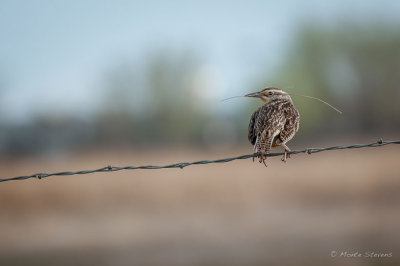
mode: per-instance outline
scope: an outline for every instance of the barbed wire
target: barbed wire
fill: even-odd
[[[23,176],[19,176],[7,178],[0,178],[0,182],[15,180],[23,180],[31,178],[36,178],[41,179],[46,177],[55,176],[61,176],[78,175],[95,173],[100,172],[112,172],[124,170],[149,169],[183,168],[188,166],[195,165],[201,165],[215,163],[224,163],[236,160],[254,158],[258,154],[248,154],[235,157],[226,158],[213,160],[204,160],[189,162],[182,162],[176,163],[160,166],[153,165],[135,166],[114,166],[110,165],[97,169],[88,170],[72,171],[68,171],[52,173],[38,173],[30,175]],[[396,140],[386,141],[380,139],[377,141],[372,143],[366,144],[355,144],[344,146],[334,146],[323,148],[308,148],[300,150],[293,150],[287,153],[293,155],[294,154],[305,153],[309,154],[332,150],[336,150],[351,149],[369,147],[377,147],[384,146],[390,144],[400,144],[400,140]],[[282,155],[285,153],[281,152],[279,153],[272,153],[268,154],[268,157],[273,157]]]

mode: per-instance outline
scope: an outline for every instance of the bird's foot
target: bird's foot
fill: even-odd
[[[290,154],[287,152],[290,152],[290,149],[286,149],[285,147],[283,158],[281,160],[286,163],[287,162],[287,158],[290,158]]]
[[[262,163],[266,166],[264,167],[267,167],[266,161],[267,157],[265,153],[261,152],[259,154],[258,152],[259,163],[263,162]]]

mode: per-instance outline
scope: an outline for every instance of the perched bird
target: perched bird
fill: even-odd
[[[300,116],[298,111],[295,107],[289,94],[282,90],[277,88],[270,87],[263,90],[245,95],[247,97],[256,97],[261,99],[265,104],[253,113],[251,117],[248,129],[248,139],[254,146],[254,152],[256,153],[260,163],[263,162],[265,166],[267,166],[265,162],[268,153],[270,153],[271,147],[282,146],[285,150],[282,161],[286,162],[286,159],[290,157],[288,153],[290,150],[286,143],[291,140],[299,128],[299,124]]]

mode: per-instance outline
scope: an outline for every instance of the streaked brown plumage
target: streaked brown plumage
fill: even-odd
[[[245,95],[248,97],[258,97],[266,103],[256,110],[251,117],[248,130],[248,139],[254,146],[254,152],[258,154],[258,157],[265,165],[266,155],[269,154],[272,147],[283,146],[286,151],[282,160],[286,162],[286,158],[290,156],[286,153],[291,150],[285,144],[292,139],[296,132],[298,132],[300,116],[298,111],[293,104],[291,97],[287,93],[280,89],[274,88],[266,88],[265,90]]]

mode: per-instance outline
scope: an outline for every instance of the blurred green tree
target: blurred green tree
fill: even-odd
[[[320,135],[327,130],[331,134],[366,134],[373,132],[381,134],[400,130],[399,116],[400,112],[400,106],[397,102],[400,98],[399,78],[400,60],[400,32],[397,27],[385,25],[360,25],[344,23],[332,28],[325,28],[318,25],[306,25],[299,31],[295,40],[289,49],[288,54],[281,67],[273,79],[275,84],[284,88],[289,85],[295,88],[287,88],[288,91],[320,97],[327,100],[344,111],[344,115],[338,118],[329,108],[319,105],[319,103],[298,97],[293,97],[302,115],[302,132],[307,131],[307,135]],[[261,84],[265,79],[261,79]]]
[[[206,120],[206,115],[192,105],[197,100],[188,81],[198,68],[198,62],[192,53],[175,54],[168,51],[162,51],[148,56],[139,64],[127,61],[111,71],[106,75],[104,107],[99,118],[99,128],[98,135],[100,139],[114,142],[152,144],[168,143],[173,144],[201,141],[201,129]]]

